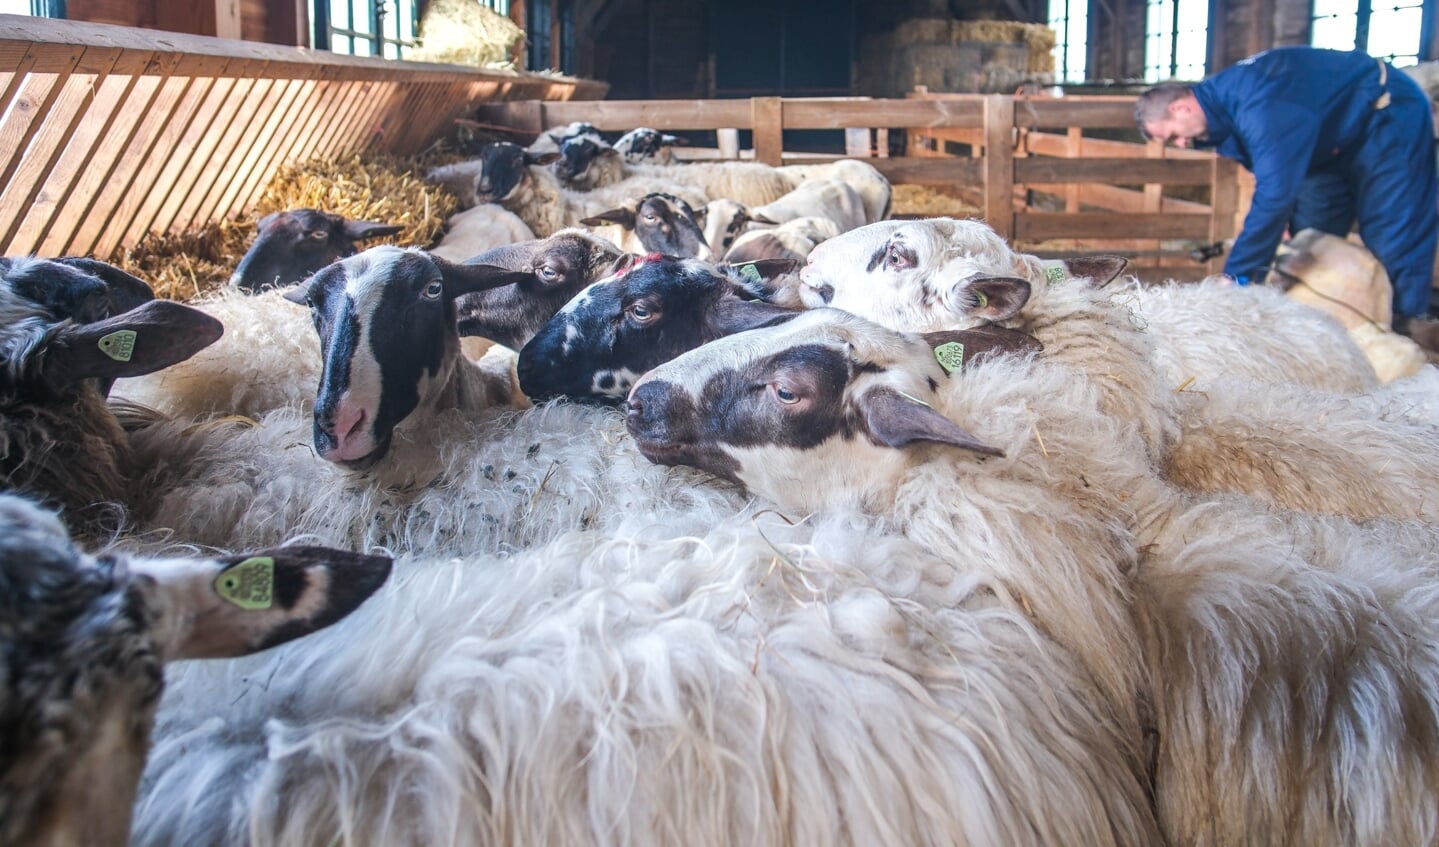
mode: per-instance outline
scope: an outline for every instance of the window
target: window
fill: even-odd
[[[1050,0],[1049,13],[1049,25],[1056,33],[1056,44],[1054,48],[1055,82],[1083,82],[1086,78],[1087,40],[1087,5],[1090,0]]]
[[[572,74],[574,65],[574,0],[530,0],[526,7],[527,17],[526,34],[529,40],[527,66],[532,69],[551,69]],[[558,46],[553,42],[557,34]]]
[[[315,47],[341,53],[364,56],[381,56],[394,59],[402,58],[404,51],[415,44],[418,24],[417,0],[313,0],[312,14]]]
[[[1144,79],[1149,82],[1169,80],[1200,80],[1205,76],[1208,47],[1208,0],[1149,0],[1147,7]]]
[[[0,14],[28,15],[42,17],[58,18],[62,19],[66,17],[65,4],[64,0],[0,0]]]
[[[1421,0],[1313,0],[1311,39],[1312,46],[1343,50],[1361,49],[1379,58],[1387,59],[1397,66],[1410,65],[1418,61],[1423,10]]]

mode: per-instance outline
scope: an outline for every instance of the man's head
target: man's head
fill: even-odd
[[[1184,83],[1165,83],[1149,89],[1138,97],[1135,112],[1136,122],[1142,134],[1149,139],[1158,139],[1178,147],[1191,147],[1196,139],[1201,138],[1208,132],[1207,117],[1194,94],[1191,85]]]

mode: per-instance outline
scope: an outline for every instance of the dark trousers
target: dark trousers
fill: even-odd
[[[1439,240],[1439,189],[1429,98],[1401,73],[1392,74],[1390,86],[1392,101],[1387,108],[1374,112],[1365,141],[1304,179],[1291,222],[1291,233],[1310,227],[1345,237],[1357,219],[1360,236],[1389,274],[1394,290],[1394,316],[1425,316],[1430,305],[1436,244]]]

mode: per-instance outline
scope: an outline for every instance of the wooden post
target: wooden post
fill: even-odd
[[[783,112],[782,97],[757,97],[751,99],[752,123],[754,143],[755,160],[774,166],[782,165],[783,141]]]
[[[717,145],[720,159],[736,159],[740,158],[739,150],[738,129],[732,128],[721,128],[716,130]]]
[[[1211,242],[1219,242],[1233,237],[1237,230],[1236,216],[1239,204],[1239,169],[1236,161],[1217,155],[1212,164],[1211,198],[1212,214],[1209,237]],[[1222,273],[1225,258],[1221,256],[1209,261],[1208,265],[1210,273]]]
[[[1014,123],[1014,110],[1012,96],[993,94],[985,96],[984,105],[985,139],[984,174],[984,204],[985,220],[999,235],[1007,240],[1011,239],[1015,230],[1013,137]]]
[[[1148,183],[1143,186],[1143,212],[1159,214],[1163,208],[1163,184]],[[1165,144],[1159,140],[1151,140],[1146,143],[1145,153],[1147,158],[1165,158]],[[1146,244],[1146,248],[1155,250],[1157,255],[1163,246],[1160,241],[1156,240]],[[1163,266],[1165,261],[1162,255],[1154,263],[1159,266]]]
[[[870,133],[869,128],[845,128],[845,155],[852,158],[867,158],[871,156]]]
[[[1080,158],[1082,154],[1082,127],[1069,127],[1067,132],[1066,147],[1066,157],[1071,158]],[[1067,213],[1076,213],[1080,211],[1080,185],[1076,183],[1069,183],[1065,189],[1065,208]]]

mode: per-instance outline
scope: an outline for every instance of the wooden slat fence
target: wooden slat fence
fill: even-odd
[[[1241,208],[1237,165],[1207,152],[1166,149],[1161,145],[1096,138],[1085,131],[1133,129],[1133,97],[1022,98],[1005,95],[918,95],[904,99],[759,97],[748,100],[686,100],[492,103],[480,107],[478,119],[534,132],[578,120],[590,121],[603,131],[621,131],[644,125],[664,130],[717,130],[724,150],[726,132],[753,130],[753,158],[773,164],[813,161],[815,157],[782,149],[785,129],[844,129],[848,155],[873,156],[869,161],[895,183],[918,183],[973,195],[987,222],[1003,235],[1042,254],[1105,251],[1132,254],[1137,269],[1170,278],[1196,278],[1222,269],[1222,257],[1200,264],[1189,257],[1191,247],[1233,237]],[[1207,186],[1209,203],[1166,196],[1164,186]],[[892,129],[906,130],[906,155],[889,157],[887,133]],[[944,152],[948,141],[970,146],[967,157]],[[1050,195],[1050,209],[1030,203],[1035,192]]]
[[[111,255],[118,247],[134,245],[144,233],[173,231],[239,212],[253,204],[278,166],[316,156],[337,157],[364,150],[406,155],[422,151],[478,102],[506,100],[536,101],[599,98],[608,88],[601,83],[486,71],[456,66],[391,61],[255,43],[24,16],[0,15],[0,255]]]

